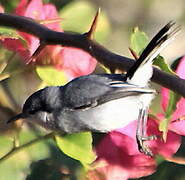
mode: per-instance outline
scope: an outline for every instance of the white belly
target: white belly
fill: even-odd
[[[131,122],[137,119],[138,119],[139,114],[139,110],[145,106],[149,106],[151,99],[152,101],[153,95],[149,94],[144,94],[139,97],[137,96],[133,96],[127,97],[120,99],[114,100],[85,111],[82,111],[79,116],[83,118],[81,120],[83,124],[85,124],[91,129],[104,132],[111,131],[116,129],[121,128],[127,125]],[[144,98],[144,103],[143,101]]]

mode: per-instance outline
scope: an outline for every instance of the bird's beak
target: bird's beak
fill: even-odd
[[[23,118],[27,118],[27,116],[25,114],[21,113],[19,114],[18,114],[15,116],[14,116],[7,121],[7,124],[15,121]]]

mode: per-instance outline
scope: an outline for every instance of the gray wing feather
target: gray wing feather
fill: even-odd
[[[87,108],[94,107],[112,100],[122,98],[129,96],[136,96],[145,93],[154,93],[154,91],[150,89],[142,88],[136,86],[131,84],[129,84],[123,81],[123,76],[121,75],[110,75],[106,74],[108,75],[92,75],[81,77],[72,81],[62,88],[64,88],[62,95],[63,97],[64,106],[67,108],[74,109],[83,109]]]

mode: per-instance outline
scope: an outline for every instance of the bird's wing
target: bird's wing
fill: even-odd
[[[94,75],[84,76],[74,80],[69,83],[65,86],[63,88],[62,98],[64,103],[65,108],[76,109],[84,109],[97,106],[106,102],[117,99],[130,96],[136,96],[145,93],[154,93],[154,90],[153,90],[146,88],[141,88],[137,86],[130,84],[127,83],[123,81],[123,75],[119,75],[117,74],[111,75],[106,74],[102,75]]]

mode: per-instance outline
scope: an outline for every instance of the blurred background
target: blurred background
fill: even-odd
[[[82,33],[86,32],[89,28],[93,18],[98,8],[101,8],[102,15],[98,24],[97,32],[95,37],[98,42],[110,50],[114,52],[125,56],[132,57],[129,52],[128,48],[130,43],[130,35],[134,27],[138,26],[143,31],[148,35],[150,39],[154,36],[157,31],[169,21],[173,20],[182,27],[181,33],[177,36],[176,40],[161,53],[169,63],[185,54],[185,41],[183,40],[185,35],[185,5],[184,0],[178,0],[174,1],[166,0],[113,0],[44,0],[45,3],[51,3],[55,4],[62,19],[61,26],[64,31],[72,31]],[[10,158],[0,160],[0,180],[21,180],[25,179],[30,180],[34,179],[54,180],[62,179],[63,180],[70,180],[80,179],[82,173],[80,164],[76,161],[69,158],[60,152],[52,140],[46,140],[24,149]],[[0,123],[0,158],[9,151],[14,143],[22,144],[31,140],[41,135],[45,134],[45,130],[39,127],[30,124],[22,126],[21,122],[15,125],[6,125],[6,120],[19,111],[26,98],[38,88],[42,82],[36,75],[31,68],[24,69],[20,72],[15,71],[16,67],[24,67],[24,63],[20,61],[20,57],[16,56],[14,61],[7,67],[7,71],[14,71],[12,76],[1,81],[0,88],[0,112],[1,116]],[[172,179],[176,180],[185,179],[185,175],[184,166],[176,165],[171,163],[163,162],[159,167],[158,171],[153,175],[142,179],[161,179],[163,180]],[[0,5],[2,5],[6,12],[12,13],[20,0],[0,0]],[[3,54],[0,58],[1,61],[12,53],[0,46],[0,50]],[[184,153],[183,143],[182,147],[178,153],[182,156]],[[19,139],[18,143],[15,139]]]

